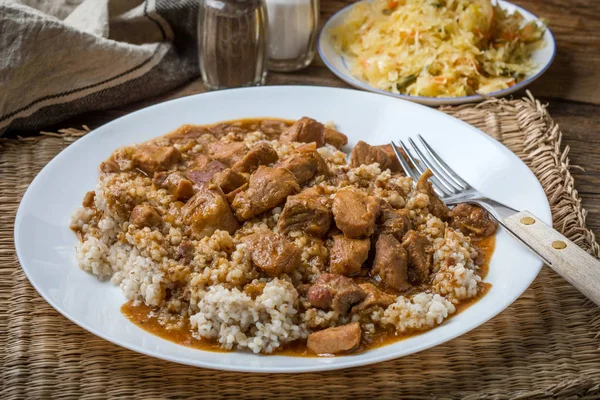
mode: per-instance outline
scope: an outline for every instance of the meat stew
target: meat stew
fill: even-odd
[[[330,355],[361,351],[431,329],[486,293],[490,285],[483,282],[493,247],[496,224],[481,208],[461,204],[450,211],[431,189],[428,170],[415,184],[395,167],[396,161],[388,149],[361,142],[351,151],[350,164],[338,149],[348,144],[346,136],[336,130],[307,117],[295,122],[271,119],[237,120],[209,126],[183,126],[176,131],[142,145],[117,150],[99,169],[104,188],[86,196],[82,207],[90,216],[86,223],[72,225],[83,244],[104,238],[100,221],[110,216],[124,227],[108,245],[137,254],[155,264],[150,272],[134,260],[121,267],[112,265],[108,254],[105,258],[106,270],[81,267],[101,277],[130,283],[124,273],[147,274],[133,283],[138,286],[126,294],[133,300],[122,308],[128,319],[161,337],[202,349],[249,349],[256,352],[298,355]],[[286,330],[274,343],[251,347],[258,329],[281,318]],[[255,314],[253,327],[242,319],[229,324],[211,312],[223,306],[225,300],[232,315],[240,309]],[[216,324],[239,331],[249,340],[225,344],[220,332],[204,328]],[[446,311],[427,320],[404,316],[411,307],[426,313],[435,306]],[[288,304],[271,306],[263,305],[284,295],[278,289],[292,295]],[[457,267],[468,270],[465,283],[450,276]]]

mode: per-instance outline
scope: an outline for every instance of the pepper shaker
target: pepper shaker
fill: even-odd
[[[210,90],[247,86],[264,85],[266,77],[268,27],[266,19],[266,9],[264,0],[201,0],[198,16],[198,30],[199,62],[201,75],[205,86]]]
[[[317,34],[320,4],[319,0],[266,0],[270,36],[268,53],[269,57],[268,65],[270,70],[277,71],[294,71],[307,67],[314,57],[315,49],[315,40]]]

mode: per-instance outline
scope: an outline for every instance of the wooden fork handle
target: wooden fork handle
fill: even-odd
[[[579,247],[535,216],[527,211],[523,211],[504,219],[505,226],[522,241],[545,259],[549,263],[550,267],[600,307],[600,261]]]

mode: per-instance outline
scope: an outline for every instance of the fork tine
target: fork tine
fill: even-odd
[[[419,178],[419,177],[424,171],[420,165],[419,160],[414,156],[409,148],[405,144],[402,140],[399,140],[400,148],[405,151],[404,152],[409,161],[414,167],[418,175],[414,178],[415,180]]]
[[[415,167],[415,168],[419,174],[417,177],[412,177],[414,181],[418,180],[419,176],[422,175],[425,170],[420,164],[418,159],[413,155],[410,149],[406,146],[402,140],[399,140],[400,146],[404,151],[409,159],[409,160]],[[441,197],[446,197],[452,193],[443,188],[435,177],[432,177],[431,181],[433,185],[434,191]]]
[[[469,189],[472,187],[465,181],[444,162],[442,158],[438,155],[424,139],[420,134],[417,136],[429,154],[437,164],[438,164],[445,174],[447,178],[451,180],[456,184],[460,186],[461,190]]]
[[[415,171],[407,162],[399,151],[398,146],[394,141],[390,141],[393,150],[403,169],[406,175],[410,177],[414,180],[418,179],[419,173],[418,175],[418,171],[415,172]],[[415,165],[414,162],[413,165]]]
[[[439,183],[449,191],[449,194],[456,194],[460,192],[461,188],[460,186],[453,184],[453,182],[446,178],[444,174],[441,173],[439,169],[419,148],[412,138],[407,139],[412,146],[422,162],[430,169],[431,169],[434,174],[432,178],[432,183],[436,178],[439,182]]]

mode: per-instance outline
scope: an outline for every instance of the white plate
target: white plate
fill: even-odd
[[[504,309],[523,293],[539,272],[542,263],[500,230],[487,279],[493,286],[489,293],[474,305],[434,330],[397,343],[360,354],[331,358],[303,358],[280,356],[263,356],[240,352],[216,353],[197,350],[175,344],[147,333],[130,322],[120,312],[120,307],[126,300],[119,288],[98,280],[78,267],[75,255],[76,236],[69,228],[70,216],[80,204],[85,193],[96,186],[98,165],[117,148],[165,134],[185,123],[202,124],[247,117],[268,116],[295,119],[307,115],[322,121],[335,121],[341,131],[348,135],[352,147],[360,138],[376,145],[419,133],[471,184],[491,197],[518,209],[528,209],[550,224],[551,218],[549,206],[541,186],[525,164],[501,144],[469,125],[435,110],[412,103],[385,96],[352,90],[317,87],[280,86],[238,89],[208,93],[174,100],[141,110],[102,126],[71,145],[54,158],[36,177],[22,199],[15,222],[15,245],[21,265],[33,286],[52,306],[72,321],[90,332],[119,345],[148,355],[189,365],[228,370],[262,372],[295,372],[329,370],[367,364],[395,358],[437,345],[465,333],[483,323]]]
[[[546,28],[544,35],[545,47],[537,50],[532,54],[533,61],[536,63],[537,67],[528,77],[519,83],[509,88],[487,94],[486,97],[479,95],[441,98],[396,94],[383,90],[375,88],[351,74],[347,65],[347,60],[336,52],[330,40],[329,30],[333,27],[339,25],[348,14],[355,3],[342,9],[332,16],[323,27],[318,40],[318,53],[325,64],[336,76],[355,88],[404,99],[430,106],[461,104],[481,101],[488,97],[501,97],[515,92],[528,86],[543,74],[551,64],[555,56],[556,48],[555,40],[549,28]],[[510,12],[519,11],[526,21],[539,20],[536,16],[524,9],[506,1],[498,0],[499,6]]]

